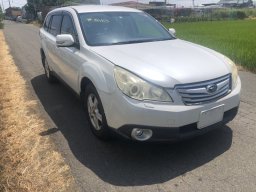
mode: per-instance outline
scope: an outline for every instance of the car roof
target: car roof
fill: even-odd
[[[71,6],[59,8],[53,10],[53,12],[58,11],[66,10],[70,8],[74,9],[75,11],[79,13],[94,12],[142,12],[140,11],[139,10],[125,7],[118,6],[102,5],[101,5],[81,5],[77,6]]]

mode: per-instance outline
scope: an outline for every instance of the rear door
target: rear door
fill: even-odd
[[[52,14],[50,19],[50,23],[48,29],[48,33],[46,33],[45,39],[46,45],[47,55],[47,60],[51,70],[52,70],[59,75],[61,74],[60,68],[57,66],[59,66],[59,62],[61,62],[61,61],[58,54],[58,48],[56,45],[56,37],[59,33],[60,35],[60,28],[62,20],[62,14],[61,12],[57,12],[53,14]]]

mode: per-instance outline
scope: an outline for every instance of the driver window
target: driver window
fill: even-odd
[[[70,17],[71,16],[65,15],[64,14],[61,28],[61,34],[71,34],[76,42],[78,42],[74,27],[72,20]]]

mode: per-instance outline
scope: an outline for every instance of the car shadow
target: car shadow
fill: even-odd
[[[79,99],[63,85],[59,83],[57,84],[49,85],[43,75],[39,75],[31,80],[32,85],[38,97],[46,111],[57,127],[44,132],[40,135],[46,135],[53,134],[59,130],[65,137],[73,154],[81,163],[92,171],[100,178],[104,181],[117,186],[138,186],[162,183],[181,175],[205,164],[222,154],[230,148],[232,141],[232,130],[227,126],[223,126],[223,128],[216,130],[199,137],[178,143],[138,143],[130,142],[118,139],[108,142],[103,142],[95,138],[89,129],[84,111],[82,109]]]

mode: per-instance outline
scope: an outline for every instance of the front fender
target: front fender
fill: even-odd
[[[79,81],[80,93],[84,90],[81,90],[81,84],[82,80],[84,77],[89,79],[93,84],[96,88],[98,92],[112,93],[115,89],[116,87],[116,83],[115,83],[113,71],[114,65],[110,63],[105,61],[104,62],[100,61],[102,62],[92,62],[94,63],[88,62],[84,62],[81,67],[79,77]]]

